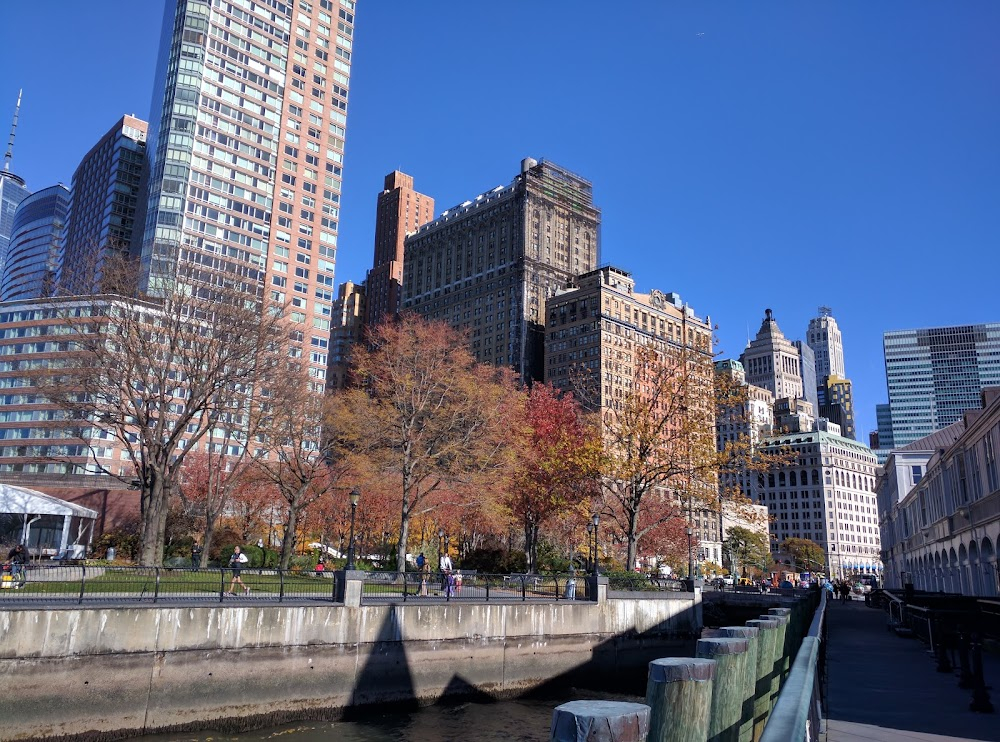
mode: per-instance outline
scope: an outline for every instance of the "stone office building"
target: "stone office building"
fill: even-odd
[[[508,186],[499,186],[447,211],[406,238],[403,277],[403,308],[468,332],[471,349],[478,361],[513,367],[526,381],[543,379],[544,306],[547,297],[570,284],[574,276],[592,271],[598,266],[600,211],[593,205],[591,183],[552,162],[523,159],[520,172]]]

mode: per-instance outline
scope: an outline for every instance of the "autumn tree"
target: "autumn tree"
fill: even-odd
[[[105,470],[110,476],[137,481],[141,496],[141,563],[148,565],[161,565],[169,499],[176,488],[187,455],[211,432],[225,425],[240,425],[240,413],[233,410],[234,398],[257,380],[273,377],[286,335],[282,313],[259,299],[225,286],[179,288],[157,297],[138,293],[135,268],[109,259],[102,266],[102,285],[113,294],[85,299],[54,299],[51,309],[65,320],[71,349],[65,367],[47,371],[37,380],[41,393],[76,423],[73,433],[91,448],[113,440],[131,463],[132,471]]]
[[[261,447],[267,453],[256,461],[256,469],[264,479],[274,485],[283,502],[284,530],[281,550],[280,569],[287,569],[293,553],[299,520],[304,510],[321,499],[338,493],[345,499],[352,486],[344,483],[352,468],[350,458],[334,452],[335,442],[328,432],[333,420],[334,400],[315,389],[313,380],[296,364],[288,364],[283,370],[280,383],[273,386],[266,414],[266,422],[259,437]]]
[[[539,530],[554,518],[570,515],[572,510],[582,507],[586,512],[591,509],[590,501],[598,495],[601,454],[600,432],[584,417],[572,394],[560,394],[548,384],[534,384],[527,395],[523,407],[524,423],[522,427],[515,474],[511,479],[506,500],[512,516],[520,523],[524,533],[524,550],[529,572],[535,572],[537,567]]]
[[[825,554],[822,546],[809,539],[803,538],[788,538],[781,542],[779,549],[789,555],[797,566],[804,566],[808,569],[815,570],[821,570],[825,568]]]
[[[335,416],[334,433],[342,449],[365,459],[368,468],[397,481],[396,504],[399,514],[397,565],[404,570],[412,516],[436,506],[435,496],[448,487],[486,481],[506,466],[510,399],[518,394],[510,371],[477,363],[467,348],[467,338],[442,323],[431,323],[415,316],[404,316],[397,322],[381,324],[369,337],[366,345],[356,346],[353,352],[353,376],[358,386],[339,394],[339,413]]]
[[[763,571],[770,560],[769,542],[766,533],[740,526],[734,526],[728,529],[725,541],[725,552],[729,554],[731,561],[731,571],[736,572],[742,569],[740,573],[745,575],[747,567],[758,567]]]
[[[714,508],[717,500],[717,459],[715,443],[711,353],[706,339],[696,348],[666,346],[659,349],[650,344],[635,343],[628,348],[631,361],[624,369],[628,382],[619,396],[605,400],[600,409],[604,447],[602,487],[606,513],[620,531],[626,544],[626,569],[634,568],[641,539],[686,511],[689,518],[695,510]],[[594,389],[593,383],[577,386],[585,390]]]

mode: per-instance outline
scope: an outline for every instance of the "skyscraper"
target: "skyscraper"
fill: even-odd
[[[979,324],[884,332],[883,340],[889,403],[888,417],[883,409],[879,409],[879,440],[884,452],[889,441],[892,448],[899,448],[960,420],[964,412],[980,408],[980,392],[987,387],[1000,385],[1000,323]]]
[[[807,331],[806,343],[813,349],[815,356],[815,378],[821,383],[824,378],[832,374],[842,377],[846,377],[843,349],[842,334],[830,308],[824,306],[818,308],[819,316],[810,320]]]
[[[0,276],[2,274],[13,224],[14,213],[21,201],[32,193],[25,186],[25,181],[10,170],[13,153],[13,148],[21,99],[19,92],[7,148],[5,153],[3,169],[0,173]]]
[[[372,327],[385,318],[395,316],[400,308],[405,236],[433,219],[434,199],[414,191],[412,177],[396,170],[385,177],[384,190],[378,195],[376,211],[376,223],[373,265],[367,276],[365,290],[367,298],[365,324]]]
[[[96,283],[106,251],[127,252],[132,239],[146,144],[147,122],[128,115],[121,118],[94,146],[82,159],[74,174],[64,254],[58,282],[63,289],[73,294],[83,294],[98,290]]]
[[[0,301],[35,299],[52,295],[61,262],[67,215],[70,199],[70,191],[61,184],[37,192],[23,199],[15,212],[0,288]]]
[[[523,159],[520,172],[508,186],[499,186],[447,211],[406,238],[403,286],[403,308],[468,331],[472,351],[479,361],[513,367],[525,379],[543,379],[544,306],[546,298],[565,288],[573,277],[593,270],[598,266],[600,211],[592,203],[592,183],[551,162]]]
[[[763,322],[754,340],[749,344],[740,357],[748,383],[769,390],[774,396],[776,400],[789,397],[804,399],[804,392],[799,351],[783,334],[774,318],[771,309],[766,309]]]
[[[803,397],[812,405],[815,414],[819,415],[819,405],[816,370],[816,358],[813,350],[805,341],[796,340],[791,343],[798,349],[803,388]]]
[[[344,389],[348,383],[352,347],[362,340],[365,327],[366,296],[364,287],[349,281],[340,285],[334,307],[327,380],[327,389]]]
[[[214,3],[209,0],[167,0],[148,139],[149,168],[142,231],[133,241],[133,248],[141,257],[143,287],[154,295],[176,289],[210,294],[214,285],[226,285],[289,307],[289,319],[299,327],[293,334],[294,353],[303,358],[320,389],[325,381],[334,292],[334,281],[355,0],[317,0],[295,3],[261,0],[250,3]]]

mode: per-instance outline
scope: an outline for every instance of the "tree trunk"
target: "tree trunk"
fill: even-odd
[[[299,508],[298,504],[301,498],[300,493],[296,493],[289,501],[289,505],[282,542],[282,548],[280,562],[280,569],[288,570],[295,543],[295,530],[297,527]]]
[[[198,566],[199,568],[205,566],[207,562],[210,548],[211,548],[215,529],[215,519],[210,517],[206,516],[206,523],[203,535],[202,552]]]
[[[535,561],[537,552],[534,546],[533,531],[533,524],[529,516],[525,514],[524,523],[524,534],[525,540],[523,549],[526,560],[526,572],[530,574],[535,574]],[[535,534],[538,531],[534,530]]]
[[[639,535],[638,534],[638,519],[639,513],[638,508],[634,508],[629,515],[629,526],[627,535],[627,551],[625,569],[627,571],[632,571],[635,567],[637,556]]]
[[[401,512],[401,517],[399,539],[396,556],[397,560],[397,571],[401,573],[405,572],[407,567],[406,558],[408,535],[410,514],[407,500],[404,496]]]
[[[154,468],[150,471],[148,490],[143,492],[142,535],[140,562],[143,566],[162,566],[164,537],[165,536],[168,492],[166,487],[166,483],[161,471]]]

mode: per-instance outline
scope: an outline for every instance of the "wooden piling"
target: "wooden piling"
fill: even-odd
[[[745,679],[748,659],[748,640],[739,638],[707,638],[698,640],[696,653],[699,658],[716,660],[716,667],[713,683],[712,702],[708,736],[708,742],[739,742],[740,727],[743,708]]]
[[[754,724],[753,741],[757,742],[761,736],[771,708],[771,682],[774,669],[778,622],[774,620],[762,619],[756,619],[745,622],[749,626],[758,628],[758,651],[754,698]]]
[[[773,662],[770,674],[771,681],[769,699],[769,707],[773,710],[783,681],[784,669],[787,663],[786,650],[786,631],[788,623],[788,616],[769,614],[760,616],[760,620],[770,620],[778,623],[775,632],[775,647],[773,657]]]
[[[573,701],[558,706],[553,713],[550,738],[551,742],[646,742],[649,730],[650,708],[644,704],[608,701]]]
[[[651,709],[648,742],[705,742],[708,734],[712,702],[713,681],[716,664],[715,660],[696,658],[663,658],[649,662],[646,702]]]
[[[718,629],[720,636],[730,638],[739,638],[746,639],[748,644],[744,681],[744,696],[741,715],[739,742],[752,742],[753,737],[754,709],[754,699],[756,687],[759,644],[759,631],[757,627],[747,626],[727,626]]]
[[[793,622],[792,610],[789,608],[770,608],[767,614],[771,617],[778,616],[784,618],[783,649],[782,655],[780,685],[783,685],[794,661],[795,649],[795,638],[796,626]]]

